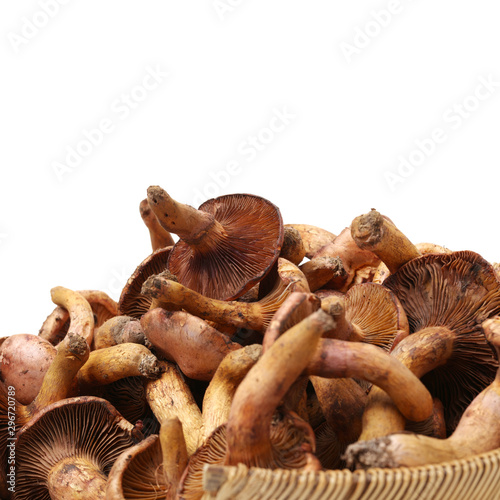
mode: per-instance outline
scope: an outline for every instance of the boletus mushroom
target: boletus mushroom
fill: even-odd
[[[283,222],[279,209],[272,203],[262,197],[246,194],[237,194],[221,196],[207,201],[200,206],[198,210],[190,206],[176,202],[160,186],[150,186],[147,191],[148,202],[160,223],[166,230],[179,236],[179,241],[173,246],[168,262],[168,268],[184,286],[212,299],[225,300],[235,300],[259,282],[268,272],[280,254],[284,236]]]

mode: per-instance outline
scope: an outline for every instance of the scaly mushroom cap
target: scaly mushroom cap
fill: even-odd
[[[134,426],[128,422],[106,400],[90,397],[68,398],[53,404],[41,411],[17,433],[16,452],[16,483],[14,499],[19,500],[48,500],[61,497],[53,496],[55,492],[64,490],[65,483],[67,488],[81,488],[86,494],[78,498],[105,499],[104,490],[108,473],[119,454],[136,443]]]
[[[168,268],[183,285],[208,297],[221,300],[233,300],[241,296],[264,277],[280,254],[284,236],[283,222],[280,211],[275,205],[263,198],[247,194],[235,194],[220,197],[206,201],[198,209],[209,214],[224,228],[224,234],[211,238],[209,245],[205,242],[202,249],[181,239],[173,247],[168,263]]]
[[[456,335],[455,347],[451,356],[446,364],[433,370],[422,378],[433,396],[439,398],[443,403],[449,431],[453,430],[464,410],[476,395],[492,382],[498,367],[498,359],[482,334],[481,324],[484,320],[500,312],[500,283],[491,265],[479,255],[471,251],[458,251],[447,254],[429,254],[413,259],[384,281],[384,285],[394,292],[402,304],[407,316],[411,334],[432,326],[446,327]]]
[[[138,319],[149,310],[153,299],[140,293],[143,284],[150,276],[159,274],[166,270],[168,260],[172,247],[165,247],[155,251],[142,261],[128,280],[127,283],[123,289],[118,303],[118,307],[121,315],[129,316]]]

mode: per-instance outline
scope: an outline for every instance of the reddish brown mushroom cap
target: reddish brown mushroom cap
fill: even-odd
[[[422,380],[429,389],[433,396],[439,398],[443,403],[449,431],[453,430],[466,407],[478,393],[484,389],[495,377],[498,365],[496,356],[484,337],[481,328],[481,323],[488,318],[500,312],[500,283],[491,265],[479,255],[471,251],[459,251],[446,254],[429,254],[413,259],[384,281],[384,285],[394,292],[402,304],[407,316],[411,334],[434,326],[445,327],[454,333],[455,339],[453,353],[446,363],[423,376]]]
[[[283,222],[279,209],[265,198],[247,194],[234,194],[211,199],[201,205],[198,210],[211,215],[223,227],[224,233],[210,239],[209,245],[205,242],[201,251],[193,242],[187,243],[181,239],[173,247],[168,263],[168,268],[183,285],[208,297],[223,300],[233,300],[241,296],[264,277],[280,254],[284,236]],[[205,247],[210,246],[210,252]]]
[[[142,315],[149,311],[153,299],[141,293],[142,286],[148,277],[162,273],[167,269],[167,263],[172,247],[165,247],[155,251],[142,261],[128,280],[122,291],[118,304],[120,314],[140,319]]]

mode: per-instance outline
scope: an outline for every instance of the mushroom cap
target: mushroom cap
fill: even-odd
[[[404,310],[395,294],[383,285],[372,283],[363,283],[352,286],[346,293],[345,300],[346,320],[357,326],[365,342],[377,345],[387,351],[391,349],[395,338],[401,332],[409,332],[408,321]]]
[[[477,253],[470,251],[457,251],[445,254],[428,254],[411,260],[384,281],[384,286],[392,290],[399,299],[407,315],[411,334],[428,327],[437,326],[446,327],[457,335],[453,353],[445,365],[439,367],[424,376],[422,380],[433,396],[442,400],[449,432],[453,430],[463,412],[477,394],[490,384],[495,377],[498,366],[498,358],[486,340],[481,328],[481,323],[486,319],[500,312],[500,282],[491,265]]]
[[[86,396],[62,400],[47,407],[35,415],[18,433],[16,439],[16,481],[15,496],[16,500],[25,499],[50,500],[47,482],[47,477],[51,469],[63,460],[74,457],[82,457],[91,463],[105,475],[107,475],[117,457],[126,449],[134,445],[137,441],[134,436],[134,426],[125,420],[110,403],[103,399]]]
[[[152,298],[142,294],[141,291],[142,286],[148,277],[161,273],[167,269],[167,263],[172,247],[167,247],[156,250],[152,253],[139,264],[123,289],[118,303],[118,307],[121,315],[124,315],[139,319],[149,310],[152,302]]]
[[[283,222],[279,208],[267,200],[258,196],[247,194],[232,194],[208,200],[200,206],[199,210],[210,214],[223,226],[225,233],[223,237],[217,240],[215,248],[208,252],[201,252],[195,247],[180,239],[173,247],[168,260],[168,268],[177,278],[181,284],[210,298],[222,300],[233,300],[241,296],[265,276],[280,254],[284,236]]]

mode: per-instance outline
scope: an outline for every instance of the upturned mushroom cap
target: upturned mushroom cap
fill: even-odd
[[[160,186],[150,186],[148,190],[148,199],[150,206],[165,229],[178,235],[180,239],[174,246],[169,257],[168,268],[183,285],[207,297],[222,300],[233,300],[242,295],[265,276],[280,254],[284,236],[283,222],[279,209],[266,199],[248,194],[239,194],[227,195],[206,201],[197,209],[177,203]]]
[[[134,426],[128,422],[104,399],[89,397],[80,397],[62,400],[49,406],[40,412],[18,432],[16,446],[16,472],[15,500],[49,500],[55,498],[105,499],[105,488],[108,474],[115,460],[122,452],[137,442]],[[69,496],[79,491],[79,497]]]
[[[118,306],[121,315],[130,316],[138,319],[150,309],[152,302],[152,298],[141,293],[141,289],[143,284],[150,276],[159,274],[166,270],[168,260],[172,247],[165,247],[155,251],[143,260],[131,275],[121,293]]]
[[[500,313],[500,283],[491,265],[478,254],[471,251],[458,251],[447,254],[429,254],[413,259],[384,281],[384,285],[394,292],[402,304],[407,316],[410,328],[410,335],[434,326],[450,330],[455,336],[453,352],[446,363],[423,376],[422,381],[426,384],[433,396],[439,398],[443,402],[449,433],[454,429],[461,415],[471,400],[494,379],[498,365],[497,357],[487,342],[481,330],[481,323],[488,318]]]

